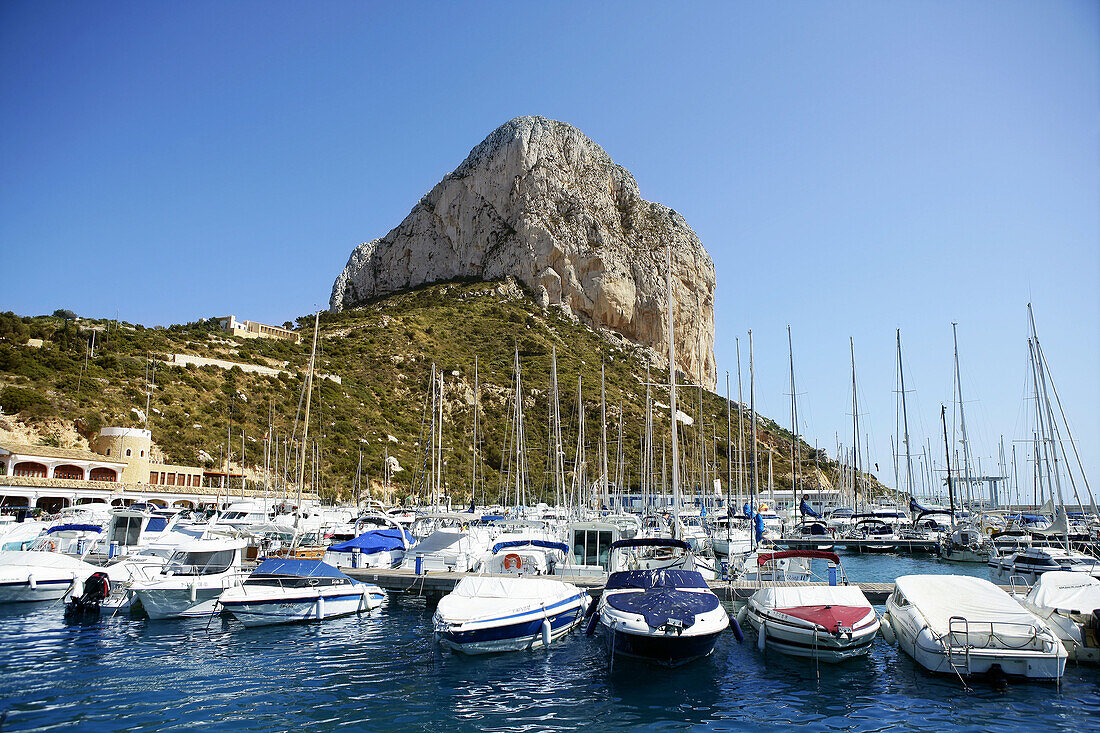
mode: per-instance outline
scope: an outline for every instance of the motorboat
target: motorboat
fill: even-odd
[[[743,521],[727,514],[718,516],[713,522],[710,534],[710,541],[712,549],[717,556],[730,557],[748,554],[752,549],[752,538]]]
[[[772,648],[789,656],[807,657],[826,662],[838,662],[867,654],[880,626],[877,615],[859,586],[847,584],[839,558],[835,553],[823,551],[795,551],[758,554],[757,561],[760,566],[785,558],[818,559],[830,561],[828,585],[793,586],[772,585],[756,591],[745,606],[743,616],[757,632],[759,649]]]
[[[978,563],[988,564],[995,551],[992,540],[972,524],[966,523],[957,526],[942,540],[940,554],[943,559],[957,562]]]
[[[404,559],[408,548],[412,546],[412,538],[405,530],[395,524],[395,526],[367,531],[350,540],[329,546],[323,557],[323,561],[335,567],[366,568],[391,568],[399,566]]]
[[[864,553],[891,553],[897,551],[897,536],[893,527],[881,518],[875,516],[859,518],[849,531],[844,534],[842,540],[838,543],[844,546],[846,550]]]
[[[479,654],[530,649],[549,645],[581,623],[589,603],[587,593],[571,583],[544,577],[496,577],[479,575],[463,577],[452,591],[439,601],[433,619],[434,632],[441,646],[465,654]]]
[[[241,566],[246,541],[242,539],[202,539],[179,545],[161,571],[150,579],[133,581],[129,591],[140,601],[141,606],[151,619],[160,619],[209,615],[217,612],[215,601],[224,591],[241,583],[246,578]]]
[[[474,572],[493,574],[537,575],[553,575],[558,567],[564,564],[569,548],[566,544],[539,538],[507,539],[496,543],[487,554],[478,560],[474,568]]]
[[[636,658],[672,667],[709,655],[723,630],[729,625],[729,617],[702,575],[694,567],[694,556],[689,545],[683,540],[655,538],[629,539],[611,544],[613,571],[608,579],[589,629],[593,631],[597,622],[607,637],[611,654]]]
[[[23,551],[5,550],[0,552],[0,603],[26,602],[58,600],[77,590],[91,574],[99,570],[95,566],[71,555],[58,552],[35,550]]]
[[[1049,571],[1041,575],[1036,583],[1025,594],[1013,593],[1014,597],[1029,611],[1046,621],[1062,642],[1070,660],[1081,662],[1100,663],[1100,588],[1100,580],[1080,573],[1060,571]]]
[[[887,600],[883,625],[891,631],[902,649],[928,671],[969,676],[998,671],[1006,675],[1037,679],[1055,680],[1062,676],[1068,655],[1061,641],[1046,621],[1025,608],[1007,593],[985,579],[952,575],[906,575],[896,579],[894,592]]]
[[[337,569],[319,560],[289,558],[264,560],[241,585],[227,589],[218,600],[218,604],[239,621],[249,627],[303,621],[318,621],[373,610],[379,607],[385,599],[385,592],[377,586],[356,581]]]
[[[603,578],[608,574],[611,557],[611,549],[614,543],[622,539],[619,526],[612,523],[593,521],[582,521],[569,524],[566,531],[566,543],[570,550],[565,562],[555,566],[553,573],[561,576]]]
[[[1061,571],[1081,573],[1100,579],[1100,560],[1093,556],[1076,550],[1070,550],[1060,547],[1032,547],[1009,554],[994,553],[988,563],[991,579],[1001,584],[1008,584],[1013,577],[1021,578],[1030,584],[1036,583],[1042,574],[1052,571]]]
[[[736,580],[750,582],[774,582],[779,581],[808,582],[812,575],[811,559],[806,554],[795,551],[787,554],[770,545],[760,545],[754,552],[747,556],[736,574]]]

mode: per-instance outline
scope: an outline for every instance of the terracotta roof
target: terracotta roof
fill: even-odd
[[[88,450],[68,448],[60,448],[45,446],[37,446],[0,440],[0,449],[12,454],[57,459],[64,459],[112,463],[125,466],[125,462]]]

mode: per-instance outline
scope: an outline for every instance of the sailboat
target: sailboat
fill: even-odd
[[[1061,546],[1032,547],[1004,556],[995,555],[988,561],[992,580],[1004,582],[1017,575],[1030,583],[1036,582],[1040,576],[1049,571],[1062,571],[1087,574],[1100,580],[1100,559],[1071,547],[1070,528],[1064,500],[1063,477],[1067,481],[1080,506],[1085,508],[1078,492],[1078,480],[1091,502],[1091,492],[1056,389],[1038,339],[1033,312],[1029,302],[1028,309],[1030,332],[1028,341],[1030,368],[1036,413],[1035,448],[1036,475],[1040,490],[1058,502],[1054,521],[1045,529],[1032,529],[1030,534],[1061,541]],[[1071,446],[1078,470],[1075,477],[1065,447],[1067,443]],[[1054,409],[1056,404],[1059,410],[1056,416]],[[1097,511],[1093,502],[1093,513]]]
[[[615,541],[611,545],[611,572],[587,631],[593,633],[597,623],[603,628],[612,656],[622,655],[673,667],[710,655],[721,632],[730,624],[728,615],[700,572],[695,569],[695,559],[690,545],[679,537],[680,490],[675,361],[673,321],[672,261],[670,248],[667,255],[668,330],[673,504],[673,538],[639,538]]]

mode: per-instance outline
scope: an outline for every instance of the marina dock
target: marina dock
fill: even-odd
[[[360,569],[342,568],[346,574],[356,579],[375,584],[390,592],[424,596],[430,599],[440,597],[450,592],[467,573],[436,571],[418,575],[413,570],[395,569]],[[716,580],[709,583],[710,587],[721,600],[727,603],[747,601],[760,587],[779,586],[823,585],[823,583],[739,581],[735,582]],[[894,590],[894,583],[857,583],[872,604],[882,605]],[[600,576],[569,578],[559,577],[587,591],[591,596],[599,596],[602,592],[606,579]]]

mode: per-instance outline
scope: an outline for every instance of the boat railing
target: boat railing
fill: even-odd
[[[969,671],[970,657],[970,650],[978,646],[1008,650],[1033,650],[1037,647],[1042,648],[1049,639],[1049,632],[1034,624],[1022,622],[1000,621],[971,621],[961,616],[951,616],[948,621],[948,633],[940,640],[944,645],[949,664],[956,672],[964,667]],[[959,654],[965,655],[962,663],[957,658]],[[1016,638],[1002,638],[1010,635]]]
[[[957,616],[951,616],[948,622],[948,634],[946,646],[947,661],[950,668],[957,673],[970,675],[970,655],[969,622],[965,617]],[[960,632],[962,636],[962,644],[958,644]]]
[[[1029,594],[1031,590],[1031,587],[1024,576],[1013,574],[1009,578],[1010,591],[1012,595],[1018,595],[1025,596]],[[1017,585],[1021,585],[1023,588],[1023,592],[1017,591]]]

